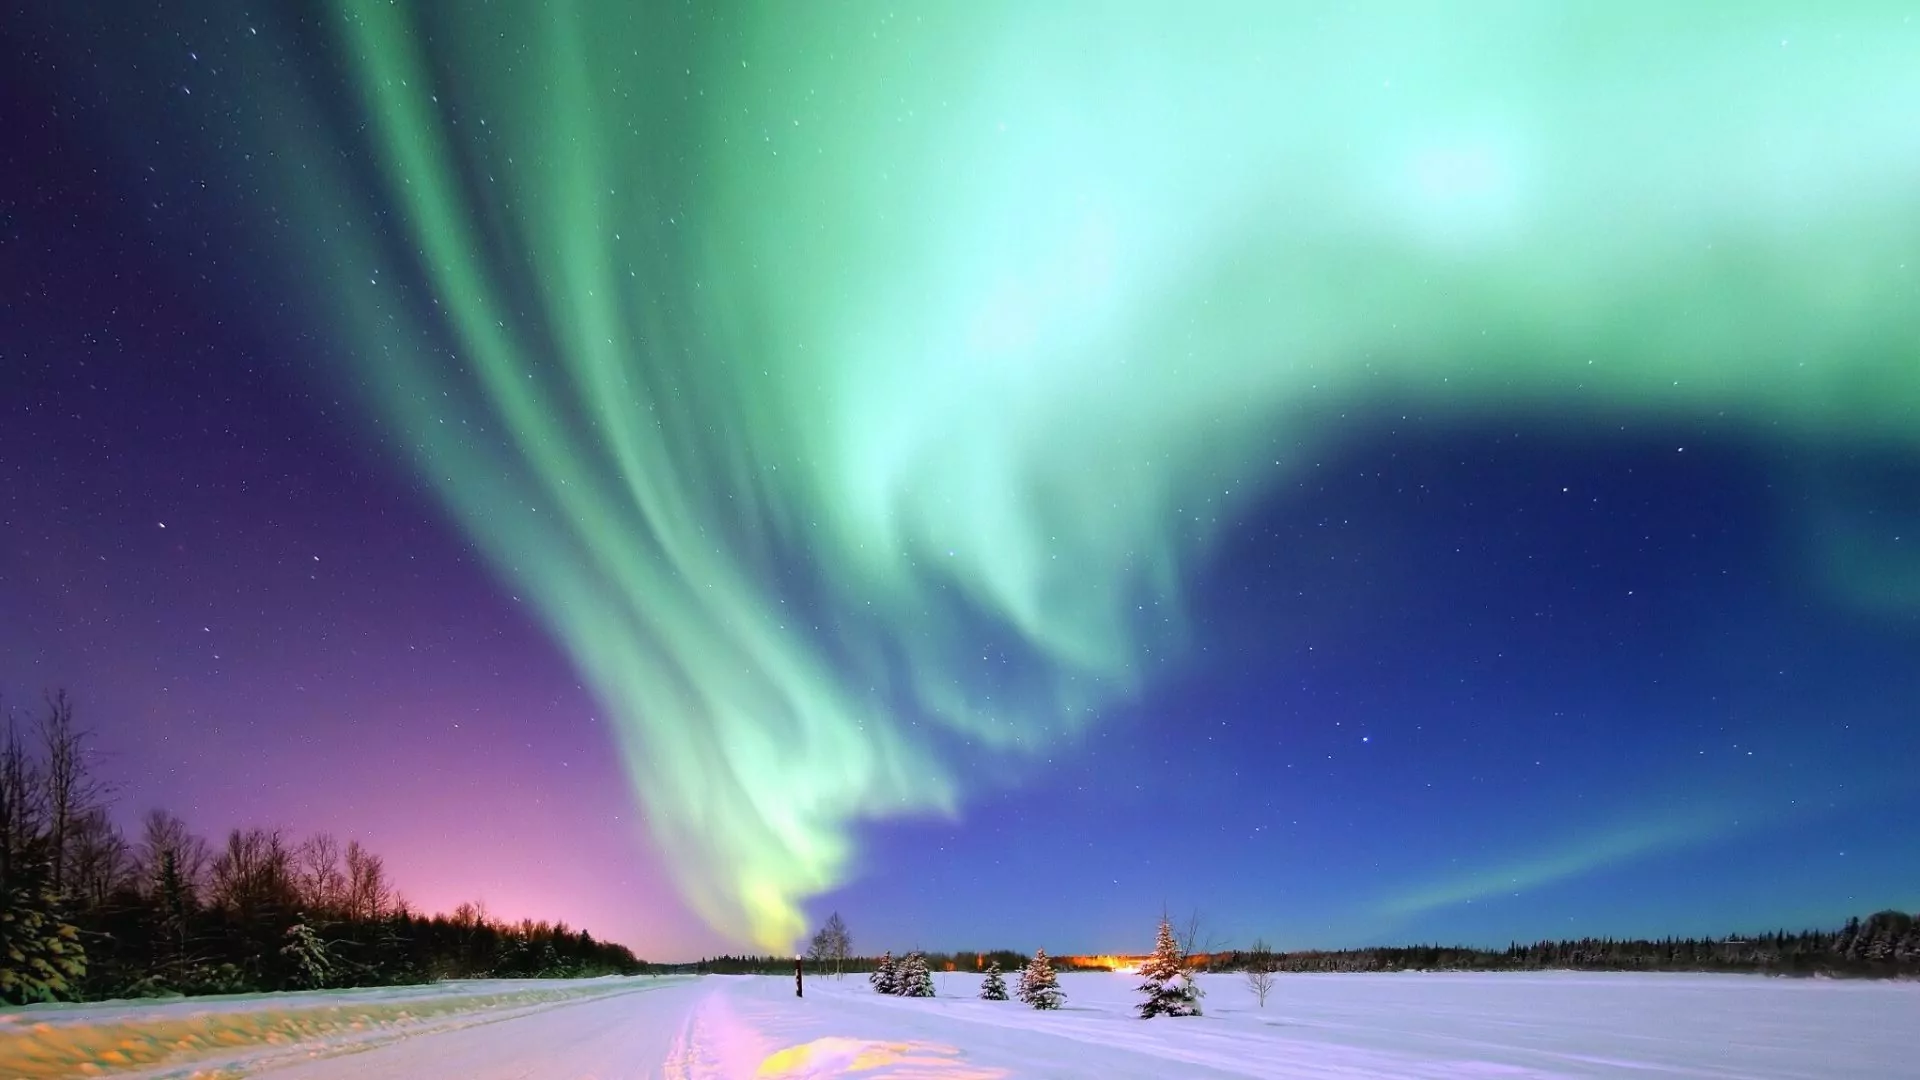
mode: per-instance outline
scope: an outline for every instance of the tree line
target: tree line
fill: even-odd
[[[1920,976],[1920,916],[1889,909],[1864,918],[1851,918],[1839,929],[1736,934],[1718,938],[1591,938],[1511,944],[1502,950],[1463,946],[1419,945],[1331,950],[1275,951],[1260,941],[1244,949],[1217,948],[1210,952],[1188,948],[1184,931],[1176,937],[1182,966],[1201,970],[1263,974],[1329,972],[1589,970],[1617,971],[1722,972],[1849,977]],[[982,971],[993,964],[1003,971],[1018,971],[1030,964],[1029,956],[1016,950],[961,950],[921,953],[932,971]],[[792,956],[719,956],[673,968],[692,973],[747,974],[791,974]],[[873,973],[884,957],[847,955],[838,957],[816,956],[816,970]],[[1141,959],[1118,956],[1087,957],[1067,956],[1053,959],[1058,967],[1107,969]]]
[[[0,710],[0,1003],[387,985],[466,977],[576,977],[644,970],[629,949],[557,923],[497,921],[476,904],[464,904],[451,915],[420,915],[396,892],[381,857],[352,840],[343,845],[325,832],[296,841],[271,828],[235,828],[213,845],[163,809],[147,813],[134,837],[123,836],[112,815],[112,791],[89,770],[89,733],[76,724],[71,698],[55,692],[37,718],[24,724],[14,709]]]
[[[1838,930],[1776,931],[1715,938],[1620,939],[1598,938],[1511,944],[1504,950],[1438,946],[1387,947],[1332,951],[1273,952],[1260,948],[1222,953],[1204,959],[1214,968],[1241,971],[1254,967],[1279,972],[1372,972],[1412,970],[1513,971],[1550,970],[1720,972],[1869,977],[1920,976],[1920,917],[1889,909],[1863,919],[1854,917]]]
[[[652,969],[664,972],[695,974],[739,974],[792,975],[796,959],[791,955],[738,955],[726,954],[681,964],[654,964]],[[1028,956],[1017,951],[1004,949],[987,951],[960,949],[948,952],[930,951],[920,953],[931,971],[981,971],[990,963],[997,963],[1006,971],[1028,964]],[[860,956],[849,954],[838,956],[815,956],[810,949],[806,959],[814,965],[807,970],[816,974],[856,973],[871,974],[880,964],[882,956]]]

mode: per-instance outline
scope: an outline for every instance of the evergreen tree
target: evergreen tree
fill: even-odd
[[[1143,980],[1138,989],[1146,998],[1139,1006],[1141,1017],[1200,1015],[1198,987],[1184,968],[1170,921],[1164,915],[1160,923],[1154,954],[1140,966]]]
[[[325,944],[308,924],[302,920],[289,928],[286,933],[286,943],[279,951],[288,964],[290,981],[299,989],[322,989],[328,984],[334,966]]]
[[[43,880],[37,883],[17,885],[0,894],[0,1003],[21,1004],[76,998],[87,969],[86,954],[80,942],[78,928],[66,919],[62,904],[49,883]]]
[[[177,988],[185,984],[185,975],[188,962],[188,942],[191,894],[173,851],[165,851],[160,857],[152,899],[154,974],[164,985]]]
[[[882,956],[869,976],[870,983],[876,993],[892,995],[899,992],[899,972],[889,950]]]
[[[1863,959],[1867,935],[1862,932],[1859,919],[1855,917],[1849,917],[1834,947],[1834,952],[1847,959],[1857,961]]]
[[[1008,991],[997,959],[989,965],[980,995],[984,1000],[1003,1001],[1008,1000]]]
[[[918,952],[912,952],[904,961],[899,972],[898,985],[895,992],[902,996],[915,997],[934,997],[935,992],[930,970],[924,955]]]
[[[1064,994],[1058,984],[1056,975],[1044,949],[1039,949],[1021,974],[1016,992],[1018,999],[1036,1009],[1045,1010],[1059,1009],[1064,1000]]]

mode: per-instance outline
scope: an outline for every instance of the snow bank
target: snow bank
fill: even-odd
[[[546,1080],[663,1077],[673,1080],[771,1080],[847,1076],[865,1080],[999,1080],[1016,1077],[1183,1078],[1544,1078],[1633,1076],[1774,1080],[1888,1080],[1920,1076],[1920,983],[1789,980],[1747,976],[1543,973],[1278,976],[1264,1009],[1236,975],[1203,976],[1205,1016],[1140,1020],[1134,1016],[1136,975],[1063,971],[1066,1006],[1056,1013],[978,999],[979,975],[937,972],[934,999],[875,996],[862,977],[808,979],[806,998],[794,998],[791,977],[718,976],[553,983],[471,983],[443,987],[33,1009],[0,1016],[0,1079],[110,1075],[141,1079],[264,1076],[282,1080]],[[198,1040],[176,1038],[183,1030],[215,1034]],[[45,1056],[64,1047],[86,1055]]]

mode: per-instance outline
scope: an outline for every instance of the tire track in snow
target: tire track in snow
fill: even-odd
[[[707,990],[682,1021],[662,1069],[663,1080],[735,1080],[758,1075],[760,1064],[769,1052],[768,1039],[756,1025],[733,1009],[723,986]]]

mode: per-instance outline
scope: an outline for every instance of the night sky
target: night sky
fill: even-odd
[[[75,695],[126,823],[159,805],[211,838],[250,824],[358,838],[382,855],[414,906],[561,919],[660,959],[789,946],[835,909],[862,948],[1146,949],[1159,912],[1201,910],[1216,937],[1293,947],[1799,928],[1920,901],[1920,125],[1920,15],[1907,4],[1366,4],[1312,11],[1269,4],[652,5],[619,2],[78,5],[30,2],[0,18],[0,685],[22,709],[59,686]]]

